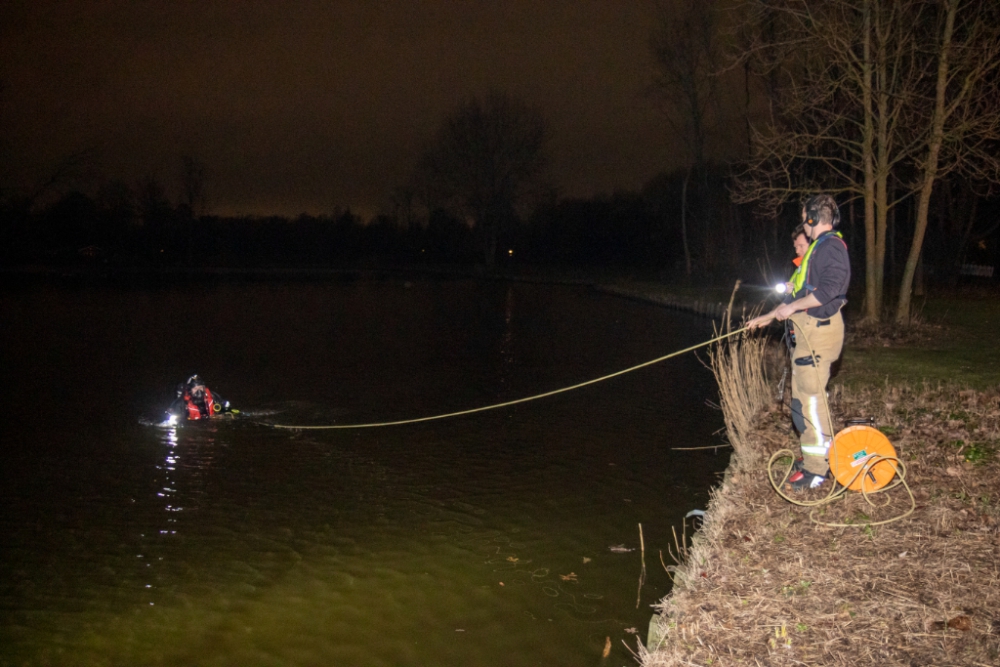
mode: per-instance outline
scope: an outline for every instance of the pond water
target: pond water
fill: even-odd
[[[671,451],[671,447],[717,444],[722,415],[705,404],[716,396],[711,374],[693,353],[578,390],[494,411],[409,425],[338,431],[282,430],[270,424],[351,424],[421,417],[498,403],[567,386],[635,365],[711,337],[709,322],[579,287],[446,280],[370,282],[213,282],[157,285],[9,283],[2,291],[0,390],[6,411],[0,430],[0,665],[485,665],[634,665],[626,646],[645,636],[651,606],[670,589],[661,560],[688,510],[702,507],[729,458],[725,453]],[[242,411],[237,420],[155,426],[177,383],[195,372]],[[642,523],[646,580],[640,589]],[[601,653],[610,637],[613,653],[602,663]]]

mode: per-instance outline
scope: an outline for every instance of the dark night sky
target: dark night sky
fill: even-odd
[[[192,154],[207,166],[208,210],[215,213],[324,213],[346,205],[366,215],[387,209],[391,189],[406,180],[421,146],[448,112],[467,97],[496,87],[541,109],[552,129],[550,176],[565,196],[585,196],[639,187],[657,172],[681,162],[662,116],[645,93],[651,77],[649,38],[657,15],[653,0],[295,0],[103,0],[4,0],[0,5],[0,136],[4,185],[29,185],[46,175],[60,159],[83,149],[94,149],[91,173],[132,182],[155,176],[177,198],[181,154]]]

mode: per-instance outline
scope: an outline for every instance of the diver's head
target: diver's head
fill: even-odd
[[[193,375],[187,380],[186,385],[188,391],[191,395],[196,397],[204,395],[205,391],[205,386],[204,384],[197,374]]]

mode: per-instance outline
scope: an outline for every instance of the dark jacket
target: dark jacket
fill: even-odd
[[[807,310],[807,315],[820,319],[827,319],[839,311],[846,302],[846,294],[850,283],[851,271],[846,243],[833,232],[824,232],[817,240],[808,264],[804,288],[794,297],[799,298],[810,292],[814,294],[821,305]]]

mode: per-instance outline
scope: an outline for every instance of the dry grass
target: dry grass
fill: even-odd
[[[738,458],[755,457],[759,452],[758,448],[753,447],[750,439],[756,417],[764,406],[771,402],[772,398],[764,363],[767,340],[762,336],[744,332],[728,338],[711,348],[708,353],[710,364],[720,389],[720,405],[723,412],[728,437]]]
[[[858,527],[830,528],[811,522],[808,510],[784,501],[769,487],[765,462],[770,452],[793,445],[787,407],[771,403],[747,418],[751,405],[737,387],[732,402],[723,404],[736,453],[723,484],[714,491],[705,524],[688,549],[685,562],[674,569],[675,590],[657,605],[646,646],[639,645],[636,656],[644,667],[676,665],[1000,665],[1000,421],[1000,394],[949,387],[886,386],[851,393],[834,386],[830,399],[836,420],[874,416],[908,467],[908,480],[917,500],[916,512],[902,520],[874,528],[869,522],[900,515],[910,504],[902,487],[876,497],[878,507],[870,507],[858,493],[817,510],[818,520],[850,522]],[[755,381],[767,351],[756,350],[745,341],[714,358],[728,367],[722,382]],[[753,362],[738,358],[747,350],[758,359]]]
[[[728,438],[738,459],[753,459],[759,452],[749,440],[757,414],[771,401],[767,372],[767,339],[759,334],[744,331],[721,341],[708,350],[709,364],[720,390],[720,406],[723,412]],[[734,300],[741,283],[737,282],[724,317],[725,331],[715,331],[717,336],[723,333],[730,333]],[[745,460],[746,465],[752,460]]]
[[[875,324],[863,320],[852,324],[849,328],[846,335],[846,345],[852,348],[895,347],[903,347],[923,345],[931,342],[940,337],[944,328],[942,324],[933,324],[926,321],[919,315],[914,315],[908,325],[902,326],[889,322],[884,322]]]

